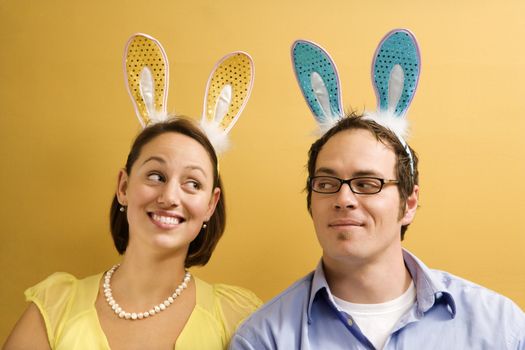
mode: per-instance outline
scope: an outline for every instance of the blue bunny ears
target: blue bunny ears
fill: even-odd
[[[372,120],[388,128],[394,132],[404,146],[411,160],[411,167],[413,172],[412,155],[405,141],[408,135],[408,122],[406,118],[406,113],[415,94],[420,75],[421,65],[420,52],[414,35],[406,29],[395,29],[388,33],[381,41],[375,52],[372,64],[372,80],[377,98],[377,110],[373,112],[365,112],[364,117]],[[338,72],[334,62],[324,48],[310,41],[298,40],[293,43],[291,50],[293,68],[302,93],[318,124],[322,135],[344,117],[342,110],[342,96]]]
[[[419,79],[421,67],[421,61],[419,49],[414,35],[406,29],[397,29],[388,33],[381,41],[376,50],[372,64],[372,76],[373,84],[377,98],[377,111],[365,113],[366,117],[373,120],[393,130],[404,145],[404,139],[408,137],[408,122],[406,118],[406,113],[415,94]]]
[[[292,60],[295,73],[301,90],[306,101],[322,131],[326,131],[343,117],[341,91],[339,76],[335,64],[327,52],[321,47],[313,42],[302,40],[296,40],[292,46]]]

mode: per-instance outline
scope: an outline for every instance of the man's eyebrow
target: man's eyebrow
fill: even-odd
[[[322,168],[318,168],[315,172],[314,175],[322,174],[325,175],[331,175],[335,176],[336,174],[336,173],[333,169],[325,167],[320,167]]]
[[[377,171],[373,170],[360,170],[353,173],[352,172],[352,177],[375,176],[382,176]],[[314,175],[318,175],[320,174],[322,175],[337,176],[337,175],[336,171],[331,168],[323,167],[321,167],[315,171]]]
[[[382,176],[377,171],[371,170],[361,170],[354,173],[353,174],[354,177],[369,176]]]

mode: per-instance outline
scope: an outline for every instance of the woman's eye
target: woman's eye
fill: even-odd
[[[157,173],[150,173],[147,178],[152,181],[157,182],[162,182],[164,180],[163,176]]]
[[[201,189],[202,188],[201,184],[197,181],[193,180],[188,180],[182,185],[186,188],[192,191],[196,191]]]

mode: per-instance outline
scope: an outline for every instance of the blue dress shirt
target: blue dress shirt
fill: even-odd
[[[485,288],[445,272],[430,269],[414,256],[405,250],[403,254],[405,263],[416,286],[417,300],[413,307],[401,318],[393,329],[383,349],[462,349],[498,349],[518,349],[525,350],[525,313],[509,299]],[[373,345],[363,334],[351,316],[339,310],[334,301],[325,277],[321,262],[314,271],[298,281],[282,293],[267,303],[244,322],[231,340],[229,350],[250,349],[276,349],[289,350],[374,349]]]

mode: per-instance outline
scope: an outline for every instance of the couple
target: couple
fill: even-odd
[[[307,204],[324,255],[316,269],[258,310],[237,329],[238,324],[259,306],[258,298],[244,289],[222,285],[210,285],[188,274],[184,268],[206,264],[224,228],[224,192],[221,185],[216,152],[201,130],[184,119],[169,120],[146,127],[134,142],[125,167],[119,174],[117,189],[111,212],[112,232],[116,248],[123,256],[122,262],[103,273],[81,280],[66,274],[56,274],[26,291],[26,298],[32,302],[7,341],[6,348],[160,349],[164,348],[193,349],[254,349],[525,349],[525,314],[508,299],[447,273],[430,269],[401,246],[401,241],[417,210],[419,189],[417,156],[398,133],[369,116],[350,115],[337,120],[310,148],[308,161]],[[311,106],[312,111],[334,109],[330,101],[325,105]],[[307,91],[323,91],[322,83]],[[320,95],[308,101],[324,101]]]

